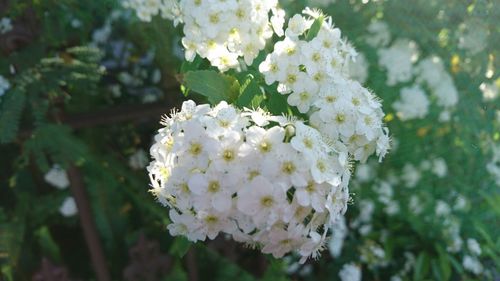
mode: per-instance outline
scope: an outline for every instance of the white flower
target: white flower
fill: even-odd
[[[340,276],[341,281],[361,281],[362,274],[361,269],[359,266],[353,263],[348,263],[350,264],[344,264],[342,268],[339,273],[339,278]]]
[[[484,268],[483,267],[479,260],[477,258],[466,255],[465,255],[462,262],[463,267],[468,271],[474,273],[475,275],[479,275],[482,273],[483,273]]]
[[[418,59],[418,51],[415,42],[404,39],[398,39],[388,48],[378,50],[379,61],[379,65],[383,67],[387,70],[387,85],[392,86],[398,83],[409,81],[413,74],[413,63]]]
[[[148,167],[152,186],[151,191],[162,204],[171,208],[170,216],[172,221],[168,228],[172,235],[182,235],[193,241],[213,239],[220,233],[230,235],[234,240],[253,245],[262,245],[262,251],[279,257],[291,251],[298,251],[303,262],[309,257],[317,257],[324,244],[326,232],[322,235],[318,234],[319,228],[326,229],[334,221],[343,215],[347,207],[349,175],[346,156],[342,156],[337,149],[326,144],[319,132],[300,121],[265,114],[259,109],[242,111],[223,101],[212,108],[207,105],[197,105],[191,101],[183,102],[181,112],[173,112],[170,117],[164,117],[162,123],[165,127],[160,129],[150,150],[153,160]]]
[[[287,30],[286,28],[285,35],[288,37],[297,37],[301,35],[309,28],[312,23],[312,21],[305,19],[302,15],[298,14],[296,14],[289,20]]]
[[[416,195],[412,195],[410,198],[409,205],[408,207],[410,211],[416,215],[418,215],[423,211],[423,207],[421,202],[418,196]]]
[[[474,55],[482,51],[487,46],[487,42],[489,34],[488,26],[478,19],[471,19],[459,25],[458,29],[459,37],[458,48],[464,49],[468,51],[473,55]]]
[[[500,84],[500,80],[496,80],[499,82],[487,83],[485,82],[481,83],[480,87],[479,87],[483,95],[483,100],[486,101],[490,101],[495,100],[499,95],[500,97],[500,90],[498,85]]]
[[[467,240],[467,246],[469,250],[473,255],[477,256],[481,255],[481,249],[479,244],[476,239],[470,238],[468,239]]]
[[[66,171],[62,169],[59,165],[54,165],[49,172],[46,173],[44,177],[45,181],[51,185],[59,189],[63,189],[67,188],[70,184]]]
[[[447,173],[448,169],[447,170],[447,165],[444,159],[442,158],[437,158],[433,160],[432,165],[432,172],[437,176],[441,178],[445,177]]]
[[[450,121],[450,109],[458,103],[458,92],[450,75],[446,70],[442,60],[436,56],[431,56],[422,60],[421,60],[415,69],[416,77],[417,82],[427,85],[431,91],[431,93],[437,100],[437,105],[443,107],[444,109],[440,116],[440,121],[445,122]]]
[[[66,217],[70,217],[73,216],[78,213],[78,208],[77,210],[76,204],[74,198],[70,196],[70,197],[65,198],[59,209],[60,214]]]
[[[436,204],[435,212],[437,216],[445,216],[450,214],[451,210],[450,206],[445,202],[444,201],[438,200]]]
[[[237,208],[247,215],[252,216],[255,224],[258,225],[272,224],[277,221],[280,215],[278,212],[281,211],[286,203],[286,195],[282,188],[277,188],[267,180],[261,176],[258,176],[249,183],[248,188],[241,190],[238,194]]]
[[[454,210],[465,210],[467,207],[467,199],[462,195],[460,193],[457,197],[453,206]]]
[[[10,88],[10,84],[9,82],[6,78],[1,75],[0,76],[0,97],[5,94],[6,91]]]
[[[369,25],[367,29],[367,30],[370,35],[365,37],[365,40],[370,46],[375,47],[383,47],[387,46],[391,39],[391,35],[387,23],[380,21],[372,21]]]
[[[393,107],[397,112],[398,115],[401,120],[421,119],[425,117],[428,113],[430,103],[425,93],[421,88],[417,86],[407,87],[401,89],[401,99],[393,103]]]
[[[345,219],[344,217],[340,217],[331,227],[332,234],[330,240],[328,244],[328,248],[330,253],[333,257],[339,257],[341,253],[344,242],[345,237],[347,236],[348,230],[347,225],[346,227]]]
[[[353,79],[363,84],[367,79],[368,77],[368,69],[369,65],[364,54],[360,53],[356,56],[355,61],[348,61],[348,64],[347,62],[349,76]]]
[[[417,185],[421,178],[421,173],[414,165],[410,163],[406,163],[403,169],[401,177],[404,182],[406,187],[411,188],[415,187]]]
[[[133,169],[135,170],[144,169],[147,165],[149,161],[148,157],[146,153],[143,149],[138,149],[134,154],[129,157],[129,166]]]
[[[352,61],[356,53],[349,43],[342,39],[340,30],[333,27],[330,17],[325,16],[325,20],[316,37],[309,41],[304,40],[296,35],[307,31],[310,27],[311,18],[318,18],[321,12],[305,8],[302,15],[295,15],[289,21],[285,38],[274,45],[274,51],[258,66],[268,85],[278,82],[277,92],[288,96],[287,100],[288,104],[297,108],[299,112],[309,115],[311,125],[320,132],[328,144],[340,149],[342,154],[347,147],[347,153],[353,155],[355,160],[363,162],[372,154],[376,153],[381,160],[389,150],[390,139],[382,122],[384,114],[381,108],[381,104],[373,94],[357,82],[347,79],[348,73],[347,64]]]
[[[364,182],[368,182],[374,178],[375,174],[375,172],[372,166],[368,163],[360,163],[356,168],[355,172],[355,176],[356,180],[357,180],[364,183]]]
[[[185,59],[193,62],[196,54],[209,60],[211,64],[221,71],[240,68],[240,57],[246,65],[251,65],[259,53],[265,46],[266,40],[272,37],[273,32],[282,37],[285,12],[279,8],[276,0],[271,1],[257,0],[201,1],[185,0],[124,0],[123,5],[136,11],[137,16],[143,21],[151,21],[152,17],[160,15],[164,18],[173,20],[175,26],[180,23],[184,24],[183,29],[184,37],[180,40],[185,49]]]
[[[3,34],[8,32],[12,30],[13,28],[11,19],[6,17],[2,17],[4,18],[0,19],[0,34]]]

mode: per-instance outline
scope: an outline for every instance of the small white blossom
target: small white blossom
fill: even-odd
[[[474,273],[475,275],[479,275],[482,273],[483,273],[484,268],[483,267],[479,260],[477,258],[466,255],[465,255],[462,262],[463,267],[468,271]]]
[[[430,103],[424,91],[418,86],[413,86],[411,87],[406,87],[401,89],[401,98],[393,103],[393,107],[397,112],[398,115],[401,120],[421,119],[425,117],[428,113]]]
[[[46,182],[55,187],[59,189],[63,189],[67,188],[70,184],[66,171],[62,169],[59,165],[55,165],[45,174],[44,178]]]
[[[63,202],[59,209],[60,214],[66,217],[70,217],[76,215],[78,212],[75,201],[73,197],[67,197]]]
[[[10,88],[10,84],[8,80],[4,77],[1,74],[0,77],[0,97],[4,95],[6,91]]]
[[[378,21],[372,21],[369,25],[367,29],[369,35],[365,37],[365,40],[370,46],[375,47],[384,47],[388,45],[391,39],[391,36],[390,32],[389,27],[386,22]]]
[[[146,167],[149,162],[149,161],[148,157],[146,153],[143,149],[138,149],[134,154],[129,157],[129,165],[132,169],[136,170],[143,169]]]
[[[448,168],[447,170],[447,165],[444,159],[442,158],[437,158],[432,161],[432,172],[437,176],[441,178],[445,177],[447,174]]]
[[[11,19],[6,17],[2,17],[4,18],[0,19],[0,34],[3,34],[8,32],[12,30],[13,28]]]
[[[481,249],[479,243],[474,239],[471,238],[467,239],[467,246],[469,250],[473,255],[477,256],[481,255]]]
[[[362,274],[361,269],[359,266],[353,263],[349,263],[344,265],[343,266],[339,273],[339,278],[340,276],[341,281],[361,281]]]
[[[418,51],[415,42],[404,39],[398,39],[388,48],[378,50],[379,61],[379,65],[387,70],[387,85],[392,86],[400,83],[409,81],[413,75],[413,63],[418,59]]]

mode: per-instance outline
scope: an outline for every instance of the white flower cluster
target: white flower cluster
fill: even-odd
[[[368,35],[364,37],[367,44],[373,47],[380,47],[387,46],[389,43],[391,39],[391,34],[389,28],[389,26],[385,22],[379,20],[373,21],[368,25],[367,29]]]
[[[481,83],[480,87],[479,88],[482,93],[483,97],[483,100],[487,102],[492,101],[499,97],[500,95],[500,79],[498,79],[490,83],[486,82]]]
[[[401,89],[401,98],[393,104],[401,120],[405,121],[418,118],[423,119],[429,112],[430,101],[422,86],[425,86],[436,99],[436,104],[444,109],[439,116],[439,121],[445,122],[450,120],[450,112],[454,106],[458,103],[458,93],[451,75],[447,72],[441,59],[436,56],[429,56],[419,61],[418,47],[415,42],[405,38],[396,39],[389,47],[391,36],[388,26],[385,22],[379,21],[374,21],[369,25],[368,30],[370,35],[365,37],[366,43],[375,48],[381,48],[377,51],[379,58],[379,65],[387,70],[387,86],[394,86],[400,83],[410,82],[415,77],[415,84]]]
[[[353,263],[348,263],[350,264],[344,264],[342,268],[339,273],[340,280],[343,281],[361,281],[362,279],[362,275],[361,268]]]
[[[400,119],[404,121],[417,118],[423,119],[428,113],[430,102],[425,93],[420,86],[414,84],[414,86],[402,88],[401,91],[401,95],[400,99],[393,103],[393,107],[397,112]]]
[[[67,175],[66,171],[59,166],[60,165],[55,164],[44,176],[44,180],[49,184],[61,190],[66,189],[70,186],[70,182]],[[59,208],[59,213],[65,217],[71,217],[77,214],[78,211],[75,200],[72,196],[67,196],[64,200]]]
[[[168,14],[167,18],[173,19],[175,25],[180,22],[184,22],[182,44],[185,49],[185,59],[192,62],[197,54],[203,58],[207,58],[213,66],[217,67],[221,72],[230,69],[237,69],[241,66],[239,60],[241,56],[247,65],[251,65],[258,54],[265,46],[266,42],[275,32],[281,36],[283,32],[282,28],[285,14],[283,10],[279,9],[277,0],[228,0],[224,1],[212,0],[182,0],[178,2],[174,0],[163,0],[162,14]],[[130,0],[136,2],[162,2],[159,0]],[[156,6],[155,10],[160,9]]]
[[[1,75],[0,76],[0,96],[4,95],[6,91],[10,88],[10,82],[5,78]]]
[[[276,43],[273,52],[266,57],[259,67],[260,72],[264,74],[268,86],[278,81],[278,92],[288,96],[287,101],[289,105],[297,107],[298,111],[309,115],[311,125],[317,129],[340,151],[348,151],[355,159],[364,162],[375,150],[381,159],[386,153],[389,147],[389,139],[387,131],[382,122],[384,114],[380,103],[372,93],[357,82],[346,78],[348,69],[345,64],[356,54],[354,50],[347,42],[342,39],[340,30],[333,27],[330,17],[326,17],[317,35],[309,41],[302,39],[303,35],[309,32],[315,16],[325,17],[314,12],[306,8],[303,13],[312,17],[305,17],[299,14],[294,16],[289,20],[284,39]]]
[[[169,207],[172,223],[167,227],[172,235],[183,235],[192,241],[213,239],[220,233],[230,234],[235,240],[262,248],[262,252],[279,257],[295,249],[306,260],[308,256],[316,257],[323,247],[328,229],[346,210],[348,198],[348,184],[350,176],[346,159],[324,142],[319,132],[299,121],[290,121],[285,118],[267,115],[262,111],[239,110],[223,101],[213,108],[208,105],[197,105],[192,101],[183,102],[181,111],[163,119],[165,127],[160,130],[151,149],[151,154],[154,159],[148,168],[152,184],[152,192],[162,204]]]
[[[458,102],[458,93],[451,75],[445,70],[445,66],[440,58],[436,56],[430,56],[420,61],[416,67],[415,71],[416,77],[416,81],[428,87],[435,98],[436,98],[438,106],[443,107],[444,111],[442,111],[440,117],[439,116],[440,121],[449,121],[449,112]]]
[[[413,64],[418,58],[418,50],[415,42],[405,39],[398,39],[388,48],[378,50],[379,60],[379,65],[383,67],[387,70],[387,85],[392,86],[397,84],[397,83],[409,81],[413,75]]]
[[[135,10],[136,14],[139,19],[143,21],[150,22],[152,18],[157,15],[160,15],[164,18],[172,20],[178,20],[179,12],[177,0],[123,0],[122,5],[126,8],[130,8]]]
[[[13,28],[12,24],[12,20],[10,18],[4,17],[0,19],[0,34],[4,34],[11,31]]]
[[[492,154],[493,152],[492,158],[488,164],[487,162],[486,169],[494,179],[497,185],[500,186],[500,145],[495,145],[497,146],[492,146]]]

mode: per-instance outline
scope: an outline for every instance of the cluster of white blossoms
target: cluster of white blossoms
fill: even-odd
[[[415,84],[414,86],[402,88],[401,91],[401,95],[400,99],[393,103],[393,107],[397,112],[400,119],[404,121],[417,118],[423,119],[428,113],[430,102],[422,88]]]
[[[319,251],[323,248],[328,228],[345,212],[349,198],[348,185],[350,174],[346,157],[324,142],[319,132],[300,121],[293,121],[283,117],[270,116],[262,111],[240,110],[223,101],[213,108],[208,105],[197,105],[192,101],[183,102],[181,111],[164,118],[162,124],[166,126],[160,130],[150,151],[154,160],[148,167],[152,185],[152,192],[162,204],[169,207],[172,223],[167,227],[172,235],[183,235],[192,241],[213,239],[220,233],[231,234],[234,240],[261,248],[263,252],[279,257],[295,249],[304,259],[317,256]]]
[[[139,19],[143,21],[150,22],[155,15],[160,15],[164,18],[174,20],[178,18],[179,13],[176,14],[175,11],[179,11],[178,8],[178,4],[177,0],[123,0],[122,4],[125,8],[129,8],[135,10],[136,14]]]
[[[388,48],[378,50],[379,61],[379,65],[383,67],[387,70],[387,85],[392,86],[398,83],[407,81],[411,79],[413,75],[413,63],[417,61],[418,57],[418,50],[415,42],[405,39],[398,39]]]
[[[283,10],[277,8],[278,0],[229,0],[225,1],[205,0],[185,0],[180,2],[180,7],[184,24],[184,37],[181,42],[185,48],[185,60],[192,61],[195,57],[195,53],[207,59],[222,72],[232,68],[239,68],[239,60],[241,56],[247,65],[251,65],[258,54],[265,46],[266,42],[275,32],[280,36],[283,32],[282,28],[285,14]]]
[[[375,48],[379,48],[377,52],[379,59],[378,64],[387,71],[387,79],[386,84],[389,86],[397,86],[398,84],[410,82],[413,78],[415,82],[412,86],[407,86],[401,89],[401,98],[393,104],[401,120],[405,121],[413,119],[421,119],[427,116],[431,103],[429,98],[425,91],[427,91],[436,99],[436,105],[442,108],[439,117],[439,121],[446,122],[451,119],[451,112],[458,102],[458,92],[451,76],[447,71],[441,59],[434,55],[419,60],[419,56],[418,47],[415,42],[405,38],[396,39],[389,45],[391,41],[391,35],[388,27],[386,23],[379,21],[375,21],[370,24],[368,28],[370,35],[365,37],[366,43]]]
[[[5,78],[1,75],[0,76],[0,97],[4,95],[6,91],[10,88],[10,82]]]
[[[54,165],[44,176],[44,180],[49,184],[61,190],[67,189],[70,185],[70,180],[69,182],[68,176],[65,170],[58,165]],[[77,214],[78,211],[75,200],[72,196],[67,196],[62,203],[59,208],[59,213],[65,217],[71,217]]]
[[[425,85],[436,99],[436,104],[444,109],[439,116],[439,121],[449,121],[450,117],[450,111],[455,107],[458,102],[459,98],[458,92],[451,76],[446,70],[442,60],[436,56],[430,56],[420,61],[415,69],[416,78],[416,82]]]
[[[492,146],[492,159],[488,162],[486,166],[486,170],[488,171],[495,181],[498,186],[500,186],[500,145],[495,145],[497,146]]]
[[[284,39],[276,43],[273,50],[259,66],[260,72],[264,74],[265,80],[268,85],[278,82],[277,88],[279,93],[286,95],[288,104],[297,108],[299,112],[310,116],[310,124],[329,140],[327,141],[341,151],[347,150],[354,160],[365,161],[374,151],[382,158],[386,153],[389,147],[389,137],[382,121],[384,116],[380,103],[375,96],[358,82],[347,78],[348,69],[347,64],[356,54],[355,50],[342,38],[340,30],[332,25],[331,18],[307,9],[302,12],[305,16],[298,14],[293,16],[288,22]],[[316,17],[326,17],[315,37],[308,41],[303,38],[310,30]]]
[[[240,69],[240,57],[247,65],[251,65],[258,54],[265,47],[266,41],[275,33],[282,37],[285,12],[278,8],[278,0],[228,0],[224,1],[212,0],[126,0],[125,6],[136,10],[138,17],[143,20],[150,21],[152,16],[159,14],[163,17],[173,20],[175,25],[184,22],[182,44],[185,49],[185,59],[192,62],[197,54],[201,57],[209,60],[211,64],[223,72],[229,69]]]

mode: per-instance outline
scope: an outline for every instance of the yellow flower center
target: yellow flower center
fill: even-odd
[[[271,207],[274,203],[274,199],[270,196],[266,196],[261,198],[261,205],[264,207]]]
[[[228,149],[223,152],[223,158],[226,162],[230,162],[230,161],[234,160],[235,156],[233,150],[229,149]]]
[[[217,193],[220,189],[220,185],[218,181],[211,181],[208,186],[208,192],[213,193]]]
[[[202,145],[199,143],[191,143],[191,145],[189,149],[189,153],[194,156],[195,156],[199,155],[202,151]]]
[[[282,166],[282,171],[286,174],[293,174],[291,173],[295,172],[296,168],[293,162],[289,161],[285,162],[284,162]]]

